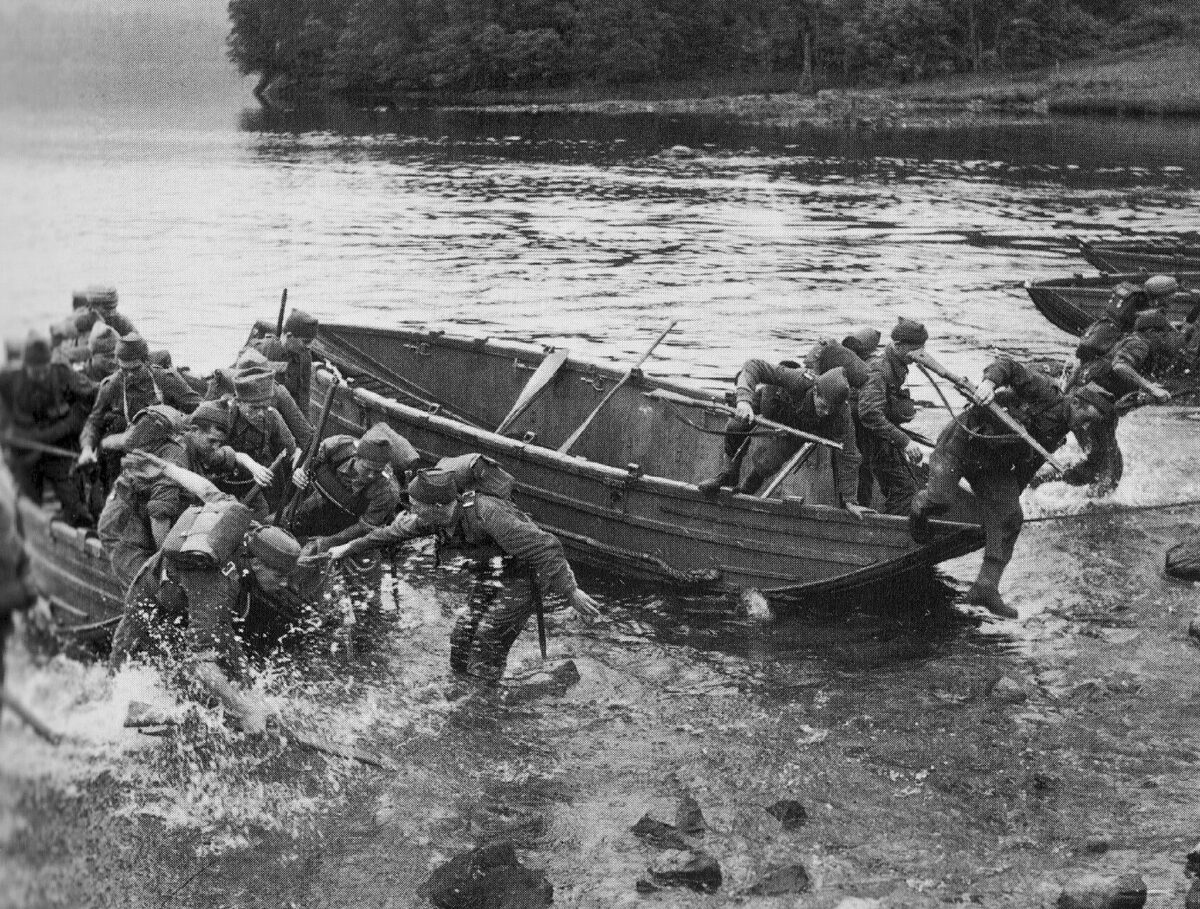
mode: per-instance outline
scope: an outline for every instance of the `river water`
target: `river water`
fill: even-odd
[[[0,122],[0,271],[5,276],[4,334],[15,337],[67,314],[71,290],[98,281],[117,285],[124,310],[150,339],[201,371],[229,363],[254,318],[273,318],[282,287],[292,303],[326,320],[437,327],[470,334],[567,345],[578,355],[629,363],[670,318],[680,322],[645,369],[719,390],[748,355],[783,358],[857,323],[888,329],[901,314],[927,323],[931,350],[956,370],[975,376],[996,351],[1061,360],[1074,343],[1032,309],[1021,281],[1088,271],[1068,236],[1183,231],[1200,227],[1200,126],[1188,121],[1049,120],[864,131],[759,129],[716,119],[448,113],[348,113],[319,120],[271,117],[231,102],[190,109],[6,110]],[[589,789],[600,833],[572,833],[578,851],[618,835],[641,799],[660,796],[631,755],[669,722],[677,734],[656,757],[709,795],[725,825],[727,874],[748,882],[755,839],[711,775],[730,774],[764,758],[736,750],[789,715],[791,743],[818,744],[835,728],[845,741],[832,763],[879,746],[867,727],[910,733],[940,709],[967,703],[1021,661],[1045,692],[1063,689],[1071,647],[1061,641],[1082,602],[1100,612],[1148,596],[1182,611],[1191,601],[1154,574],[1161,547],[1192,515],[1184,510],[1131,526],[1128,538],[1109,521],[1029,527],[1005,586],[1026,624],[985,622],[951,602],[976,568],[978,555],[946,565],[945,585],[779,621],[586,576],[614,621],[587,632],[568,624],[553,646],[580,664],[583,694],[516,723],[531,738],[557,743],[561,774],[579,773],[589,741],[612,773]],[[29,847],[13,848],[13,831],[32,830],[45,849],[75,841],[49,819],[82,791],[117,792],[115,816],[177,833],[171,847],[184,857],[230,856],[223,881],[235,881],[239,850],[263,849],[283,868],[306,863],[305,895],[338,904],[313,868],[312,831],[327,823],[352,839],[362,820],[327,821],[357,802],[413,856],[413,876],[464,838],[441,810],[464,792],[413,743],[425,735],[485,761],[503,751],[507,786],[520,778],[523,744],[455,739],[452,707],[441,700],[445,636],[458,589],[417,560],[390,575],[390,593],[358,663],[330,653],[266,665],[259,685],[315,723],[372,739],[411,759],[416,789],[364,784],[358,767],[275,766],[260,754],[199,758],[185,748],[155,752],[118,725],[129,698],[169,701],[162,679],[129,671],[111,680],[97,667],[60,657],[47,664],[13,644],[14,687],[77,739],[53,757],[6,716],[0,758],[25,788],[46,772],[52,782],[0,807],[16,906],[80,894],[80,866],[64,859],[53,867],[58,890],[39,890]],[[1128,475],[1107,505],[1151,505],[1200,497],[1193,466],[1198,432],[1186,412],[1158,411],[1123,423]],[[567,882],[567,904],[611,906],[633,878],[600,899],[599,879],[565,866],[571,849],[543,847],[543,863]],[[1050,484],[1027,496],[1031,515],[1077,511],[1091,504],[1077,491]],[[620,725],[569,746],[563,711]],[[115,875],[132,887],[139,839],[125,831]],[[930,860],[908,850],[910,892],[929,893]],[[601,878],[635,872],[640,856],[609,850]],[[724,763],[707,767],[688,737],[703,727]],[[882,777],[912,796],[925,782],[913,767]],[[937,428],[934,391],[918,384],[925,428]],[[340,855],[381,856],[379,842],[358,849],[339,839]],[[828,879],[839,881],[836,861],[809,844]],[[406,803],[429,823],[387,821]],[[933,830],[959,810],[942,807],[922,817]],[[893,881],[869,863],[854,868],[860,879]],[[519,666],[534,661],[528,634],[513,656]],[[800,770],[789,763],[772,779],[777,791]],[[1008,731],[971,754],[1009,747]],[[166,891],[149,887],[129,903],[153,902]],[[689,690],[715,699],[703,716]],[[220,888],[195,905],[225,905]]]

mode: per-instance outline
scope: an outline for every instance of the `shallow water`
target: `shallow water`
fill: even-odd
[[[6,334],[18,334],[65,314],[71,289],[100,280],[118,285],[124,310],[181,361],[206,369],[230,362],[251,319],[273,317],[282,286],[292,303],[327,319],[452,328],[459,332],[567,345],[583,355],[628,363],[669,318],[681,323],[645,368],[720,389],[748,354],[785,357],[853,322],[888,328],[900,313],[926,321],[941,360],[974,376],[995,351],[1065,358],[1073,341],[1036,315],[1019,282],[1087,269],[1066,235],[1194,229],[1200,193],[1200,128],[1187,123],[1054,120],[1038,123],[852,133],[816,129],[758,130],[714,120],[460,114],[352,115],[316,122],[243,113],[238,103],[201,110],[8,111],[0,122],[0,267],[7,278]],[[36,905],[36,863],[16,843],[32,828],[47,847],[75,835],[47,818],[89,811],[80,794],[111,796],[123,869],[137,866],[138,843],[173,852],[180,885],[201,859],[220,858],[226,895],[248,845],[270,857],[264,890],[311,878],[306,896],[330,902],[335,871],[312,856],[326,847],[347,863],[383,860],[376,850],[405,848],[414,879],[470,837],[460,801],[529,779],[569,780],[576,809],[552,812],[560,846],[543,846],[540,859],[565,882],[564,904],[609,904],[627,891],[643,855],[616,844],[646,805],[667,798],[667,770],[707,783],[723,825],[722,857],[739,883],[752,876],[745,850],[765,846],[725,785],[743,771],[750,786],[800,789],[837,802],[804,761],[804,749],[834,748],[825,760],[845,786],[861,748],[886,765],[887,798],[925,798],[927,766],[879,750],[938,722],[976,726],[975,710],[999,677],[1029,673],[1047,693],[1067,686],[1081,634],[1098,641],[1129,630],[1121,610],[1142,596],[1187,609],[1188,596],[1157,576],[1160,547],[1195,515],[1184,509],[1125,520],[1077,519],[1029,526],[1004,584],[1024,623],[997,623],[953,603],[979,556],[953,561],[928,588],[772,617],[753,602],[684,598],[589,573],[580,578],[604,603],[610,621],[589,630],[570,624],[552,633],[552,657],[575,657],[584,680],[566,696],[506,716],[497,732],[444,697],[447,630],[465,595],[465,578],[417,558],[394,570],[379,615],[364,617],[353,657],[328,636],[266,661],[256,684],[296,723],[391,754],[405,769],[385,782],[354,764],[268,743],[247,747],[207,712],[162,741],[119,728],[130,699],[173,705],[173,690],[149,669],[116,675],[62,658],[41,664],[14,644],[12,688],[73,740],[53,751],[4,716],[0,763],[27,803],[6,805],[6,871]],[[1140,411],[1121,426],[1128,474],[1107,505],[1138,506],[1200,498],[1193,462],[1200,425],[1166,409]],[[1026,496],[1030,516],[1079,512],[1093,505],[1080,491],[1049,483]],[[919,385],[920,428],[931,435],[942,418],[931,389]],[[611,891],[569,864],[600,848]],[[515,674],[536,668],[536,640],[525,634],[512,657]],[[1187,665],[1166,635],[1150,650],[1166,666]],[[68,894],[82,870],[60,861],[50,876]],[[1003,810],[983,796],[956,807],[988,817]],[[994,751],[1019,738],[1007,725],[989,741]],[[1154,659],[1142,659],[1129,672],[1150,679]],[[917,817],[936,830],[941,808]],[[368,891],[367,871],[344,872]],[[913,876],[930,868],[908,852]],[[147,886],[133,903],[165,895]]]

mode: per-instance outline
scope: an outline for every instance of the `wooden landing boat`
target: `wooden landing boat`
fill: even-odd
[[[1025,288],[1037,309],[1052,323],[1068,333],[1079,336],[1100,316],[1110,300],[1115,287],[1123,282],[1139,285],[1145,282],[1146,274],[1112,274],[1093,277],[1078,275],[1069,278],[1025,283]],[[1178,293],[1169,299],[1164,310],[1173,323],[1184,321],[1196,301],[1189,294]],[[1182,289],[1200,288],[1200,271],[1174,273]]]
[[[123,606],[123,590],[111,571],[108,558],[95,534],[74,528],[62,521],[52,519],[47,510],[22,497],[18,501],[34,584],[50,606],[60,632],[65,640],[101,644],[107,641],[120,618]]]
[[[1087,241],[1075,238],[1081,254],[1091,264],[1102,272],[1111,273],[1125,273],[1172,274],[1182,271],[1200,272],[1200,236],[1193,234],[1184,237],[1165,237],[1115,241]]]
[[[561,539],[571,560],[631,578],[661,582],[686,590],[716,592],[754,588],[779,598],[800,598],[880,585],[886,588],[900,576],[981,548],[983,531],[973,523],[936,522],[937,538],[926,546],[913,543],[904,517],[872,515],[860,520],[832,503],[832,491],[820,451],[789,481],[784,498],[766,499],[722,491],[718,500],[707,500],[694,484],[718,471],[726,414],[710,394],[636,373],[613,394],[568,454],[557,450],[622,379],[624,371],[567,358],[528,408],[501,436],[495,432],[549,351],[540,347],[452,335],[323,323],[312,349],[349,382],[336,388],[325,433],[358,433],[381,419],[405,436],[429,463],[443,456],[480,452],[494,458],[517,479],[516,503]],[[312,408],[317,412],[334,380],[328,369],[315,369]],[[646,395],[657,389],[687,397],[682,405]]]

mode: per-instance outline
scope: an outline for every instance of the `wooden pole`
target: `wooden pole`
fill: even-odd
[[[0,691],[0,702],[19,717],[38,735],[51,744],[57,746],[63,739],[62,735],[52,730],[9,692],[5,689]]]
[[[681,405],[716,409],[731,415],[737,414],[735,408],[713,400],[700,400],[663,389],[656,389],[645,393],[646,397],[662,400]],[[792,435],[803,440],[839,450],[843,449],[843,444],[821,436],[804,432],[757,415],[753,423],[775,431]]]

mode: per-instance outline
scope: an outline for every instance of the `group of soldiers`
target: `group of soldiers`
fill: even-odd
[[[41,503],[47,483],[53,487],[66,522],[95,529],[125,596],[125,610],[113,636],[110,664],[114,669],[135,656],[182,656],[185,684],[201,697],[216,698],[247,731],[264,729],[269,713],[243,686],[247,665],[238,622],[255,613],[297,617],[305,610],[320,609],[328,568],[342,560],[358,579],[351,592],[377,598],[381,573],[375,551],[409,539],[435,535],[446,544],[468,548],[485,564],[493,554],[511,555],[514,585],[525,590],[497,599],[482,584],[450,637],[452,670],[485,687],[498,682],[514,639],[545,596],[560,598],[589,620],[598,615],[596,604],[577,584],[559,542],[511,504],[511,477],[477,454],[421,470],[418,452],[384,422],[357,436],[333,433],[324,438],[307,416],[316,319],[294,308],[276,333],[264,333],[240,352],[232,366],[202,378],[173,367],[168,354],[153,351],[118,308],[116,290],[97,287],[76,295],[76,311],[47,336],[32,333],[0,376],[0,420],[16,486],[23,495]],[[14,602],[25,603],[29,588],[24,568]]]
[[[16,489],[38,503],[52,486],[66,522],[95,529],[126,596],[110,659],[114,668],[136,655],[182,655],[188,685],[224,703],[244,729],[262,729],[269,713],[240,686],[247,666],[237,622],[259,609],[286,616],[319,603],[330,565],[354,567],[360,594],[379,596],[379,550],[426,535],[473,553],[479,565],[503,564],[504,585],[481,584],[451,633],[451,670],[486,686],[498,682],[517,634],[546,597],[558,598],[589,621],[598,615],[597,603],[579,587],[558,540],[512,505],[512,478],[482,454],[466,455],[423,468],[417,451],[384,422],[358,436],[324,433],[309,420],[309,385],[317,320],[299,310],[246,346],[231,365],[203,379],[173,365],[167,352],[153,350],[119,309],[113,288],[93,288],[74,296],[72,315],[44,336],[33,332],[0,375],[0,423]],[[873,509],[907,517],[914,541],[931,539],[930,519],[955,506],[965,478],[981,511],[986,540],[983,563],[966,599],[1002,617],[1017,617],[998,589],[1023,523],[1020,494],[1072,432],[1086,455],[1060,477],[1070,484],[1116,485],[1123,469],[1115,432],[1120,415],[1143,398],[1166,402],[1170,394],[1153,379],[1195,340],[1174,327],[1158,306],[1175,290],[1171,279],[1155,277],[1133,294],[1116,295],[1107,312],[1082,336],[1075,363],[1057,380],[1035,366],[1002,355],[986,368],[966,410],[946,423],[925,465],[922,437],[908,428],[917,410],[906,384],[911,364],[926,362],[927,329],[901,317],[883,346],[880,332],[867,326],[819,343],[800,362],[748,359],[736,378],[736,412],[727,423],[721,471],[698,488],[712,498],[724,487],[751,494],[784,465],[802,443],[794,436],[753,432],[759,417],[841,444],[830,463],[841,506],[859,518]],[[5,545],[0,622],[35,599],[20,548]],[[6,474],[0,476],[0,535],[8,539],[19,529]]]
[[[1057,380],[1037,367],[1002,355],[986,368],[979,386],[968,389],[972,405],[946,423],[926,463],[920,436],[907,427],[917,410],[906,386],[910,365],[923,363],[928,333],[923,325],[901,317],[880,351],[881,332],[861,326],[840,340],[822,340],[800,362],[747,360],[736,378],[736,412],[727,423],[721,471],[698,485],[704,494],[715,497],[723,486],[752,494],[796,452],[802,440],[790,435],[753,436],[752,426],[758,416],[841,444],[831,457],[835,490],[844,508],[859,517],[871,509],[877,484],[881,512],[908,516],[911,535],[919,544],[931,540],[930,520],[961,502],[960,479],[969,482],[985,532],[984,560],[965,600],[1006,618],[1019,616],[999,593],[1000,580],[1011,558],[1024,518],[1019,498],[1050,454],[1062,447],[1072,432],[1086,457],[1064,471],[1059,478],[1070,484],[1112,488],[1119,482],[1124,464],[1115,436],[1119,417],[1144,399],[1167,402],[1171,395],[1153,378],[1190,353],[1197,340],[1196,319],[1190,315],[1182,331],[1173,325],[1161,308],[1179,288],[1173,277],[1155,276],[1136,289],[1119,289],[1100,318],[1083,335],[1074,361]],[[1014,432],[1013,419],[1024,431]]]

